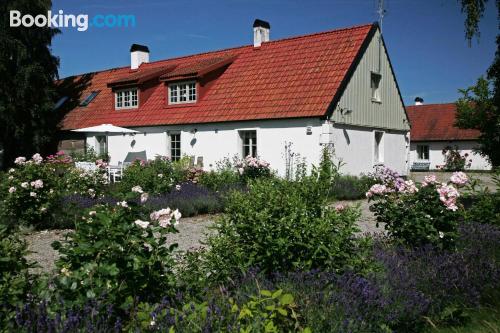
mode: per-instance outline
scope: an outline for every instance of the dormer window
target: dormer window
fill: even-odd
[[[118,109],[124,109],[137,108],[138,106],[138,91],[135,87],[134,89],[130,89],[117,91],[115,93],[115,108]]]
[[[169,104],[195,103],[197,100],[197,95],[196,82],[192,81],[189,82],[172,83],[168,85],[168,98]]]

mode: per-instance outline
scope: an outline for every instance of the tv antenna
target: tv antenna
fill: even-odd
[[[380,29],[381,33],[382,31],[382,29],[383,19],[385,15],[386,11],[384,8],[384,0],[378,0],[378,7],[377,12],[379,16],[378,21]]]

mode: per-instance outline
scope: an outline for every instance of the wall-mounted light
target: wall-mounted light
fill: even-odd
[[[307,126],[306,129],[306,135],[312,135],[312,126]]]
[[[340,111],[341,115],[344,115],[342,116],[352,113],[352,110],[350,109],[344,108],[340,108]]]

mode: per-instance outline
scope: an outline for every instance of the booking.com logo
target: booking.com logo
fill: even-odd
[[[35,16],[27,14],[23,16],[19,10],[10,10],[10,27],[17,27],[21,26],[26,27],[30,27],[34,26],[41,27],[67,28],[71,27],[75,28],[79,31],[87,31],[89,27],[103,28],[126,27],[135,27],[136,23],[136,19],[135,15],[120,15],[110,14],[104,15],[100,14],[93,16],[89,21],[89,16],[85,14],[74,15],[72,14],[64,14],[63,10],[59,10],[56,15],[51,12],[53,11],[48,11],[46,15],[40,14]]]

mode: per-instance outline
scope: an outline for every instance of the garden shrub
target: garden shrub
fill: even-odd
[[[377,182],[373,178],[366,175],[357,176],[347,175],[338,175],[333,181],[330,196],[338,200],[352,200],[361,199],[365,198],[365,195],[369,188]]]
[[[106,205],[97,207],[76,224],[74,232],[68,235],[68,240],[62,243],[55,242],[53,246],[63,255],[56,263],[60,273],[56,279],[57,293],[69,303],[83,304],[89,300],[106,295],[108,303],[121,307],[128,306],[138,298],[145,300],[157,300],[163,295],[168,295],[174,283],[172,251],[176,248],[176,243],[166,247],[168,234],[176,231],[175,227],[180,217],[180,213],[167,208],[152,213],[148,218],[134,202],[121,201],[114,206]]]
[[[0,223],[0,330],[13,320],[15,316],[16,308],[23,305],[27,293],[31,290],[30,281],[31,278],[28,269],[34,265],[28,263],[25,257],[27,253],[27,246],[26,242],[22,240],[16,228],[10,228]]]
[[[225,191],[246,184],[251,180],[259,178],[268,178],[273,176],[269,163],[261,159],[248,156],[245,159],[239,159],[238,157],[234,157],[232,161],[227,157],[222,160],[217,162],[215,170],[203,173],[200,178],[200,183],[210,189],[216,191]]]
[[[443,149],[442,153],[444,157],[445,163],[442,167],[443,170],[448,171],[463,171],[467,168],[470,168],[473,159],[469,159],[469,154],[467,153],[461,155],[457,148],[458,147],[453,148],[448,146]]]
[[[472,222],[487,223],[496,225],[500,227],[500,193],[496,192],[490,193],[487,192],[485,193],[476,194],[473,198],[473,203],[469,208],[465,210],[464,214],[467,221]]]
[[[32,225],[38,228],[42,228],[51,224],[53,220],[53,214],[58,209],[58,205],[61,195],[61,178],[58,174],[58,167],[50,163],[43,163],[43,159],[39,154],[35,154],[31,160],[26,160],[23,156],[16,159],[16,168],[9,169],[6,181],[0,184],[0,197],[3,202],[1,214],[8,223]]]
[[[87,162],[104,163],[108,161],[109,161],[109,156],[105,154],[97,154],[97,152],[91,147],[86,147],[85,151],[83,152],[71,152],[69,156],[71,157],[73,161],[78,162]]]
[[[468,199],[472,200],[472,205],[465,210],[465,219],[470,222],[487,223],[500,226],[500,168],[497,168],[492,175],[492,180],[496,187],[496,191],[491,191],[487,190],[481,191],[476,191],[474,187],[472,193]]]
[[[77,194],[91,198],[103,196],[106,190],[108,183],[106,172],[104,168],[97,168],[95,171],[85,170],[73,167],[68,169],[64,176],[63,181],[64,191],[71,194]]]
[[[118,190],[122,195],[126,195],[133,186],[140,186],[145,191],[151,194],[161,194],[170,192],[177,184],[186,180],[188,173],[188,161],[185,159],[173,162],[169,157],[157,156],[154,160],[144,161],[136,160],[131,165],[124,169],[122,181],[117,186]]]
[[[229,158],[224,158],[223,160],[216,162],[216,166],[215,170],[203,173],[199,179],[199,183],[208,188],[214,191],[220,191],[225,189],[242,183],[240,176],[234,167],[233,163],[231,162]]]
[[[448,184],[437,183],[434,175],[426,176],[424,181],[419,187],[412,180],[404,181],[401,177],[385,177],[382,183],[373,185],[366,195],[370,201],[375,201],[369,209],[375,213],[378,222],[385,223],[385,228],[393,239],[410,246],[419,246],[427,244],[434,244],[446,248],[453,246],[456,239],[458,223],[462,215],[463,208],[457,200],[460,195],[458,187],[465,185],[469,179],[463,172],[457,172],[452,175]]]
[[[7,222],[17,224],[30,225],[36,228],[53,228],[70,227],[71,223],[66,220],[66,208],[62,204],[62,199],[69,194],[78,194],[92,198],[103,195],[106,188],[107,182],[104,170],[88,171],[81,170],[75,167],[71,158],[61,152],[43,159],[39,154],[35,154],[31,160],[27,160],[23,157],[17,157],[16,162],[16,167],[9,170],[4,182],[0,183],[0,198],[3,202],[0,206],[0,212]]]
[[[326,207],[325,186],[319,181],[317,176],[312,176],[295,183],[280,179],[263,179],[251,182],[247,193],[233,192],[228,196],[225,213],[215,226],[216,235],[209,238],[207,243],[209,248],[205,258],[211,278],[221,279],[247,270],[251,267],[258,266],[265,272],[284,271],[322,267],[334,270],[339,270],[347,266],[356,264],[358,242],[353,235],[356,230],[355,221],[360,213],[352,208],[345,208],[341,211]]]
[[[271,176],[271,171],[269,166],[270,166],[268,162],[256,157],[248,156],[243,159],[239,160],[235,162],[235,167],[237,168],[238,172],[245,182],[248,182],[249,179],[266,178]]]

